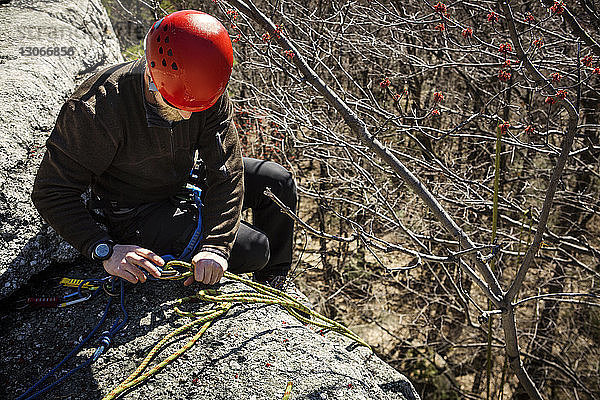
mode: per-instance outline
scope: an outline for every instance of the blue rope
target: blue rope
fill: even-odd
[[[104,351],[110,347],[112,337],[125,325],[128,319],[128,313],[126,312],[124,298],[124,287],[123,282],[121,279],[120,294],[120,302],[121,310],[124,316],[124,319],[117,318],[109,331],[104,331],[99,339],[100,345],[90,359],[94,363],[100,356]]]
[[[124,286],[123,281],[119,278],[120,288],[120,302],[121,310],[124,316],[123,319],[117,318],[109,331],[105,331],[100,338],[100,345],[96,350],[94,354],[83,363],[75,367],[52,383],[44,387],[30,396],[26,397],[28,395],[41,384],[51,376],[53,376],[65,362],[72,358],[95,333],[106,320],[110,306],[112,302],[112,297],[110,297],[100,320],[85,338],[55,367],[39,380],[24,393],[16,399],[19,400],[27,400],[34,399],[40,395],[52,389],[74,373],[96,361],[100,356],[110,345],[111,339],[126,323],[128,319],[128,315],[125,309],[125,305]],[[84,283],[89,282],[99,282],[104,283],[107,278],[100,280],[88,280],[81,283],[77,291],[79,291]],[[112,281],[113,287],[115,282]],[[98,293],[101,289],[96,290]]]

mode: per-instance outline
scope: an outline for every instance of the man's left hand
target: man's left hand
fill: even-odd
[[[195,281],[201,282],[207,284],[213,285],[220,281],[228,267],[228,263],[226,259],[215,253],[203,251],[195,255],[192,260],[192,264],[194,267],[194,276],[187,279],[184,283],[185,286],[189,286]]]

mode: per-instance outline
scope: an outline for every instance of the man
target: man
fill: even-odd
[[[253,272],[255,280],[280,287],[291,265],[293,224],[263,192],[267,186],[291,208],[295,210],[296,190],[291,174],[278,164],[242,157],[233,118],[232,105],[225,90],[230,77],[233,60],[231,41],[224,27],[214,18],[201,12],[188,10],[173,13],[154,23],[145,39],[145,58],[107,68],[85,81],[65,103],[47,143],[47,149],[35,180],[32,199],[43,218],[66,240],[83,254],[102,263],[108,273],[134,283],[146,281],[146,273],[158,278],[165,262],[161,255],[171,254],[177,257],[188,244],[197,226],[198,209],[177,200],[194,164],[196,151],[206,167],[206,178],[202,198],[202,240],[193,254],[194,275],[183,284],[189,285],[195,280],[209,285],[218,282],[226,270],[236,273]],[[101,229],[83,204],[80,196],[91,186],[92,202],[101,206],[108,230]],[[241,210],[248,207],[253,209],[254,226],[240,221]]]

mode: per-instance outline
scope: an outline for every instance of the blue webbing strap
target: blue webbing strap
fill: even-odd
[[[196,249],[200,243],[202,236],[202,215],[201,211],[202,205],[201,196],[202,190],[199,188],[190,184],[190,189],[192,189],[194,196],[194,200],[198,210],[198,220],[196,228],[194,232],[190,241],[180,256],[179,259],[183,261],[189,262],[194,254]]]
[[[166,262],[176,259],[183,261],[190,262],[198,247],[202,239],[202,203],[201,198],[202,190],[196,186],[189,184],[187,187],[193,191],[194,199],[195,204],[198,210],[198,219],[196,228],[188,244],[178,258],[170,254],[160,256]],[[159,272],[163,272],[158,266]]]

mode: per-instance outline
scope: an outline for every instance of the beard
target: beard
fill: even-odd
[[[173,122],[181,121],[183,118],[178,111],[178,110],[167,105],[155,104],[156,105],[158,114],[164,119],[168,121]]]

